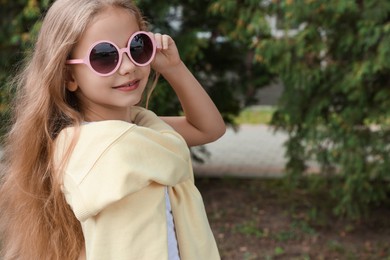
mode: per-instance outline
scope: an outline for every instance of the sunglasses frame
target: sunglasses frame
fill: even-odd
[[[77,64],[85,64],[96,74],[100,76],[109,76],[115,73],[119,68],[122,62],[123,54],[126,53],[129,58],[136,66],[143,67],[149,65],[153,60],[155,56],[156,52],[156,44],[154,40],[148,32],[142,31],[137,31],[131,35],[125,48],[120,48],[114,43],[110,41],[105,40],[94,42],[89,49],[86,56],[81,59],[68,59],[65,63],[70,65]],[[92,66],[90,62],[90,56],[93,49],[100,43],[108,43],[114,46],[118,53],[119,57],[118,63],[113,70],[108,73],[101,73],[95,70]],[[135,61],[131,55],[130,48],[131,43],[134,38],[139,34],[143,34],[147,36],[150,40],[152,44],[152,52],[151,56],[147,62],[143,63],[139,63]]]

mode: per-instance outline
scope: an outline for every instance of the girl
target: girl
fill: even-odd
[[[0,191],[3,259],[148,259],[219,259],[219,255],[205,212],[201,196],[195,186],[188,147],[214,141],[224,133],[225,125],[217,109],[204,90],[182,62],[174,42],[169,36],[146,32],[146,24],[136,6],[130,0],[58,0],[52,5],[45,18],[31,58],[15,81],[18,88],[13,126],[9,133],[5,153],[5,168]],[[158,117],[152,112],[138,106],[146,88],[151,68],[166,78],[178,96],[185,115],[181,117]]]

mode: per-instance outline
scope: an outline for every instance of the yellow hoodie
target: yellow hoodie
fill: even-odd
[[[163,260],[168,259],[166,207],[164,188],[168,186],[181,260],[209,260],[220,259],[217,247],[207,219],[201,195],[195,186],[189,150],[183,138],[151,111],[138,107],[132,107],[132,123],[116,120],[95,122],[81,126],[76,144],[63,171],[63,192],[76,217],[81,223],[85,240],[87,259],[122,260],[128,259]],[[60,163],[77,132],[75,128],[71,127],[63,130],[56,139],[56,161]]]

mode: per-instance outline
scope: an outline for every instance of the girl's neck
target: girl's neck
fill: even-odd
[[[130,108],[126,108],[128,109],[103,109],[99,111],[85,109],[83,112],[84,117],[84,121],[88,122],[92,122],[110,120],[118,120],[122,121],[131,122],[130,112]]]

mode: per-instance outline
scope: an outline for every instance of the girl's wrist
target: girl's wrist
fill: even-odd
[[[186,68],[185,64],[180,60],[176,65],[170,66],[169,66],[165,69],[158,72],[167,80],[171,79],[169,78],[180,76],[182,71]]]

